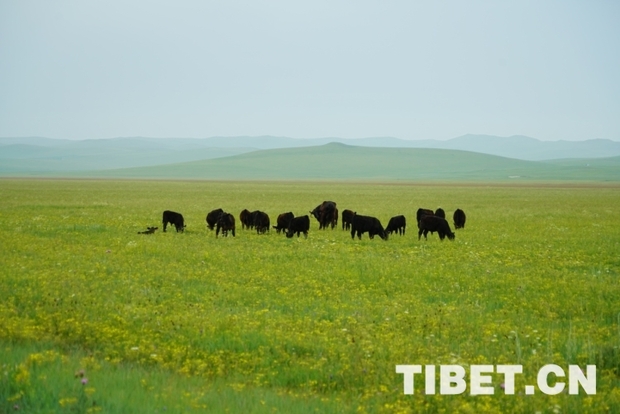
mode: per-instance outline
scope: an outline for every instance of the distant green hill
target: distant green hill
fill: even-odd
[[[289,148],[257,151],[228,157],[168,165],[99,171],[68,172],[61,175],[70,176],[110,178],[208,179],[217,180],[318,180],[326,179],[349,180],[387,180],[506,181],[559,180],[582,181],[620,181],[620,157],[591,160],[564,160],[552,162],[526,161],[465,151],[453,150],[409,148],[381,148],[359,147],[336,143],[326,145],[300,148]]]

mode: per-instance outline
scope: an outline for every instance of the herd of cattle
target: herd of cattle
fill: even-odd
[[[350,230],[352,239],[356,234],[359,240],[365,232],[372,240],[376,234],[386,241],[393,232],[404,236],[406,227],[406,219],[404,215],[392,217],[385,229],[377,218],[358,214],[351,210],[345,209],[341,215],[343,230]],[[434,210],[419,208],[416,214],[419,241],[422,235],[427,239],[427,234],[437,232],[442,241],[445,237],[453,241],[455,237],[446,219],[445,211],[440,208]],[[283,231],[288,239],[302,233],[307,237],[310,226],[310,219],[308,215],[295,217],[291,211],[278,215],[274,228],[279,235]],[[235,217],[219,208],[208,213],[206,217],[207,227],[211,230],[216,230],[216,238],[221,232],[224,237],[231,233],[235,237]],[[335,228],[338,223],[338,209],[336,203],[332,201],[325,201],[309,212],[318,222],[320,229]],[[257,210],[251,212],[245,208],[238,217],[243,229],[256,229],[258,234],[264,234],[270,230],[270,219],[267,213]],[[165,232],[168,225],[174,226],[177,232],[183,232],[186,226],[182,214],[167,210],[163,212],[163,231]],[[460,209],[456,209],[453,215],[454,229],[465,228],[466,214]],[[138,234],[153,234],[158,227],[148,227],[145,231]]]

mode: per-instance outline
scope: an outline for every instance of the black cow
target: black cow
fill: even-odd
[[[297,233],[298,238],[303,231],[305,238],[307,238],[310,225],[310,220],[308,215],[303,215],[305,216],[296,217],[292,219],[289,223],[286,233],[286,238],[292,238],[295,233]]]
[[[345,230],[349,230],[351,225],[353,216],[356,214],[352,211],[348,209],[344,209],[342,213],[342,229]]]
[[[338,210],[336,207],[336,203],[332,201],[324,201],[313,210],[309,212],[316,218],[319,223],[319,229],[323,229],[328,227],[330,224],[332,229],[337,225],[338,215]]]
[[[209,229],[209,230],[213,230],[220,217],[225,212],[220,208],[213,210],[207,214],[206,218],[206,222]]]
[[[246,228],[250,230],[253,226],[252,214],[249,210],[245,209],[241,211],[239,218],[242,225],[242,229]]]
[[[146,231],[138,232],[138,234],[152,234],[159,228],[157,227],[147,227],[147,229]]]
[[[405,234],[406,224],[406,220],[404,215],[400,215],[391,218],[385,230],[388,235],[394,232],[398,232],[398,234],[403,235]]]
[[[375,235],[379,235],[383,240],[387,240],[388,236],[380,222],[377,218],[369,216],[354,214],[352,221],[351,230],[351,236],[354,240],[356,232],[359,240],[361,240],[362,233],[368,232],[370,239],[373,239]]]
[[[290,222],[294,217],[294,214],[291,212],[286,212],[288,213],[283,213],[278,216],[277,221],[277,225],[272,227],[277,231],[279,235],[281,231],[283,232],[287,230]]]
[[[216,239],[222,229],[222,234],[225,238],[227,236],[229,231],[233,231],[232,232],[233,237],[235,237],[235,219],[233,215],[229,213],[223,212],[217,221],[216,226]]]
[[[419,241],[423,233],[426,240],[428,232],[438,232],[440,239],[443,240],[447,236],[450,240],[454,240],[455,234],[451,230],[447,221],[443,218],[432,215],[428,215],[422,217],[418,224],[419,231],[418,232]]]
[[[416,221],[419,222],[422,217],[426,215],[434,215],[434,214],[433,210],[420,208],[417,210],[416,217]]]
[[[445,212],[442,208],[438,208],[435,212],[434,215],[445,219],[446,216]]]
[[[265,213],[261,211],[257,210],[257,211],[252,212],[253,225],[256,229],[258,234],[264,233],[269,231],[270,225],[270,221],[269,216]]]
[[[163,224],[163,232],[166,232],[167,223],[175,226],[177,232],[183,232],[185,227],[184,220],[182,214],[172,211],[167,210],[163,212],[163,216],[162,220]]]
[[[458,209],[454,212],[453,216],[453,220],[455,228],[455,229],[464,228],[466,220],[466,216],[463,210],[459,209]]]

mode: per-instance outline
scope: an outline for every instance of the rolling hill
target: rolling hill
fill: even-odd
[[[198,179],[219,180],[399,180],[493,181],[502,180],[514,181],[520,180],[620,181],[620,157],[591,160],[567,160],[552,162],[528,161],[457,150],[402,148],[374,148],[353,146],[337,143],[332,143],[320,146],[263,150],[228,157],[166,165],[123,169],[65,173],[61,175],[100,178]]]

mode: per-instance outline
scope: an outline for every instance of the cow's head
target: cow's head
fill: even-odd
[[[319,205],[313,210],[309,212],[312,216],[313,216],[318,220],[320,221],[320,217],[321,205]]]

